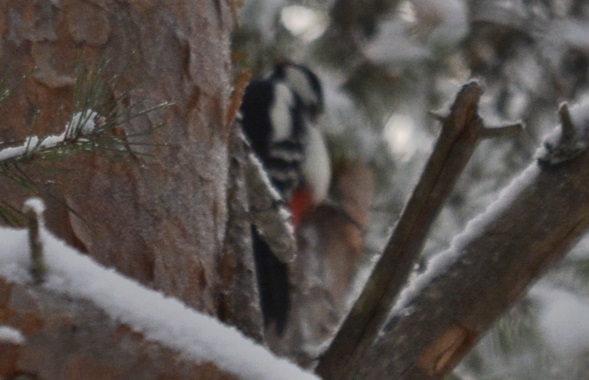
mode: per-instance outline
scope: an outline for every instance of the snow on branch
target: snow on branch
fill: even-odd
[[[24,344],[25,340],[21,332],[18,330],[8,326],[0,325],[0,344],[5,343],[15,344],[17,345]]]
[[[544,165],[551,166],[573,159],[582,153],[587,150],[589,130],[589,98],[582,102],[569,111],[568,103],[564,102],[560,105],[558,112],[560,120],[560,130],[547,137],[544,142],[543,147],[536,155],[539,163]]]
[[[213,318],[194,311],[178,300],[148,289],[110,269],[101,266],[87,256],[81,254],[50,234],[41,224],[39,234],[44,248],[46,271],[42,289],[55,294],[63,294],[75,300],[89,301],[105,312],[113,321],[126,325],[133,331],[141,334],[149,341],[153,341],[178,352],[180,356],[196,363],[211,362],[221,370],[229,372],[242,379],[293,380],[316,379],[312,374],[307,373],[285,360],[274,357],[269,351],[245,337],[234,328],[226,326]],[[26,231],[0,228],[0,277],[9,282],[29,286],[31,279],[29,274],[30,258]]]
[[[112,127],[104,116],[100,116],[97,112],[91,109],[87,109],[82,111],[74,113],[64,128],[62,133],[40,137],[33,135],[18,143],[0,145],[0,165],[4,167],[36,158],[43,159],[43,158],[61,156],[80,151],[92,151],[96,149],[107,149],[121,152],[125,152],[128,144],[124,144],[122,140],[113,136],[106,141],[103,137]]]

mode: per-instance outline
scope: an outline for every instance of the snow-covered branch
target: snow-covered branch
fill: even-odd
[[[589,190],[586,185],[589,180],[589,156],[583,151],[554,166],[546,165],[542,155],[516,178],[484,213],[470,222],[462,233],[454,238],[451,248],[436,256],[425,273],[418,277],[404,290],[378,340],[370,349],[357,376],[361,378],[379,378],[380,374],[386,373],[388,378],[439,378],[449,372],[502,314],[553,264],[567,253],[589,228]],[[586,105],[577,108],[571,117],[564,118],[572,125],[562,125],[559,133],[570,135],[570,128],[574,128],[575,146],[587,145],[588,109]],[[383,353],[389,353],[388,360],[382,360]],[[566,143],[573,142],[569,136]]]
[[[18,355],[39,358],[23,361],[15,360],[13,365],[0,368],[15,368],[24,373],[35,373],[42,378],[56,378],[49,372],[54,368],[71,368],[86,363],[77,370],[104,371],[105,375],[119,372],[131,374],[133,378],[143,378],[142,374],[165,373],[176,373],[183,378],[200,378],[212,373],[224,378],[228,375],[243,379],[311,379],[316,378],[284,360],[275,357],[263,347],[246,338],[234,328],[225,326],[214,319],[191,309],[179,301],[148,289],[110,269],[101,266],[88,257],[77,252],[54,237],[41,226],[40,233],[45,252],[46,276],[42,286],[33,286],[28,268],[31,264],[28,252],[27,230],[0,229],[0,285],[5,295],[1,309],[10,311],[3,330],[19,331],[21,335],[4,333],[7,338],[20,344]],[[68,339],[68,350],[54,350],[63,343],[62,339]],[[51,358],[53,366],[47,367],[47,358]],[[14,373],[0,373],[0,376],[10,376]],[[91,352],[87,357],[80,352]],[[19,302],[9,301],[18,297]],[[36,320],[32,325],[26,321]],[[27,355],[34,351],[37,355]]]

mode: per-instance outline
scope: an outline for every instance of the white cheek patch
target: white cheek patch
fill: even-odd
[[[274,99],[270,111],[270,117],[273,128],[271,141],[274,143],[286,140],[290,138],[292,134],[292,115],[291,113],[294,106],[294,96],[291,90],[285,85],[278,82],[275,86]]]
[[[304,104],[308,106],[315,105],[319,103],[316,93],[311,86],[310,81],[306,74],[301,70],[290,67],[286,69],[286,81],[294,90],[296,94],[300,97]]]

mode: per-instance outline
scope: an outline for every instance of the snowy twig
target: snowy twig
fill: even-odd
[[[41,158],[51,153],[60,154],[65,154],[68,148],[72,150],[77,150],[80,146],[91,143],[87,137],[97,132],[95,128],[97,124],[95,120],[99,119],[97,114],[92,110],[87,110],[84,112],[78,112],[73,115],[71,119],[66,125],[64,131],[58,135],[49,135],[41,138],[37,136],[30,136],[18,145],[10,146],[0,150],[0,165],[7,165],[16,164],[37,157]],[[77,147],[74,149],[69,147]]]
[[[563,140],[569,140],[573,138],[575,134],[575,127],[573,123],[571,115],[567,103],[563,102],[560,106],[558,112],[561,121],[562,137]]]
[[[382,255],[376,265],[363,290],[330,346],[320,360],[317,371],[324,379],[342,379],[353,378],[364,355],[375,340],[392,307],[420,254],[431,226],[445,201],[451,192],[460,174],[468,162],[479,140],[490,132],[478,114],[478,103],[483,90],[478,81],[472,81],[462,87],[446,117],[436,112],[435,117],[443,123],[441,134],[418,183],[411,196]],[[515,127],[510,127],[505,131],[510,131]]]
[[[171,105],[165,102],[151,107],[145,107],[140,103],[128,104],[129,91],[123,91],[120,96],[113,96],[119,76],[107,77],[106,72],[109,59],[103,58],[94,70],[87,70],[85,66],[80,65],[74,93],[74,108],[71,117],[61,133],[42,136],[31,135],[21,141],[8,143],[0,142],[0,176],[13,181],[27,190],[32,190],[38,193],[43,193],[42,187],[37,184],[35,178],[29,177],[23,169],[24,165],[33,162],[64,158],[79,152],[92,153],[109,153],[116,157],[139,154],[132,147],[139,144],[127,139],[151,133],[162,125],[151,126],[135,134],[128,135],[121,127],[133,119]],[[11,207],[7,207],[0,200],[0,218],[19,225]],[[0,101],[4,95],[0,87]]]
[[[575,158],[587,150],[588,143],[586,137],[588,127],[585,125],[575,125],[567,103],[563,102],[559,107],[558,114],[561,122],[560,127],[560,134],[548,137],[544,142],[543,147],[536,155],[539,163],[544,166],[552,166]],[[582,113],[586,113],[585,109]]]
[[[27,219],[29,243],[31,258],[31,263],[29,271],[35,283],[40,284],[44,281],[46,270],[43,248],[43,244],[40,237],[40,228],[42,228],[43,223],[42,214],[44,210],[44,205],[40,199],[30,199],[24,204],[23,211]]]

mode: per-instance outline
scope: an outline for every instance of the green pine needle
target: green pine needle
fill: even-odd
[[[0,176],[17,184],[27,192],[47,195],[37,183],[35,179],[27,175],[25,170],[28,164],[41,161],[53,161],[65,159],[79,153],[95,154],[100,151],[102,157],[106,151],[111,159],[124,159],[130,156],[135,158],[148,155],[133,150],[134,147],[145,146],[159,146],[163,144],[135,142],[133,138],[149,136],[164,125],[158,124],[137,132],[126,134],[121,127],[133,120],[158,111],[171,105],[167,102],[148,107],[141,103],[129,104],[131,90],[124,91],[117,96],[113,96],[121,79],[121,75],[106,75],[110,59],[104,58],[99,62],[94,70],[89,69],[83,61],[77,66],[77,78],[74,88],[74,105],[71,118],[65,127],[62,135],[33,136],[21,141],[9,143],[0,143]],[[0,220],[10,225],[22,225],[24,221],[20,211],[0,199]],[[0,81],[0,103],[10,95],[10,91],[4,88]],[[10,155],[7,149],[14,149]],[[128,160],[130,164],[135,160]]]

